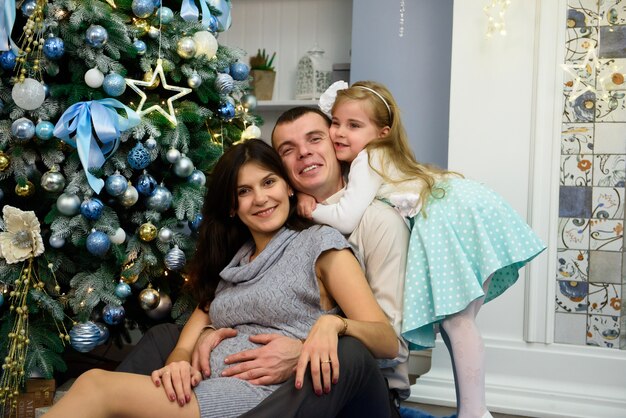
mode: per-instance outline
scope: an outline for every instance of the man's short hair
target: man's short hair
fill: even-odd
[[[273,145],[273,138],[276,127],[282,124],[294,122],[301,117],[306,114],[313,113],[318,114],[326,123],[329,128],[331,124],[331,121],[329,117],[319,109],[315,107],[298,106],[287,110],[280,115],[277,120],[271,134],[271,140]]]

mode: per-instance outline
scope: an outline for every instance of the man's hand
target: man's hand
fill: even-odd
[[[312,219],[312,213],[315,209],[317,204],[316,200],[311,196],[304,193],[298,192],[296,193],[297,199],[297,211],[300,216],[308,219]]]
[[[284,382],[292,375],[301,352],[302,341],[277,334],[261,334],[250,337],[250,341],[264,345],[256,349],[246,350],[226,357],[225,362],[233,365],[223,371],[222,376],[239,378],[248,381],[253,384],[260,385],[278,384]]]
[[[193,368],[200,370],[202,374],[206,379],[211,375],[210,365],[210,355],[213,349],[223,340],[227,338],[231,338],[237,336],[237,330],[230,328],[220,328],[222,329],[215,330],[207,329],[200,334],[197,341],[192,354],[192,360],[191,364]]]

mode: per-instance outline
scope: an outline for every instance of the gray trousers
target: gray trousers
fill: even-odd
[[[295,375],[286,381],[271,395],[256,407],[242,416],[248,418],[273,418],[277,417],[320,418],[333,417],[350,418],[355,417],[399,418],[397,395],[388,389],[386,382],[370,352],[357,339],[350,337],[343,337],[339,339],[338,355],[341,366],[341,376],[339,382],[332,387],[331,393],[318,396],[314,393],[309,370],[304,378],[302,390],[295,390]],[[175,346],[181,329],[173,324],[161,324],[150,329],[118,367],[116,371],[148,375],[154,370],[163,366],[169,354]]]

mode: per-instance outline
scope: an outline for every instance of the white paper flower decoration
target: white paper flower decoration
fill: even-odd
[[[4,258],[8,264],[17,263],[39,255],[44,252],[44,246],[41,234],[40,224],[34,212],[32,211],[23,211],[11,206],[4,206],[3,213],[5,232],[0,232],[0,258]]]
[[[337,96],[337,91],[349,88],[349,86],[347,82],[340,80],[330,85],[326,91],[321,95],[319,101],[318,106],[322,112],[331,118],[331,111]]]

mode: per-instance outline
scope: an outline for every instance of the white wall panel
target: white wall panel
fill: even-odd
[[[233,26],[226,32],[221,34],[218,39],[221,44],[241,48],[247,51],[249,55],[254,55],[259,48],[265,48],[268,53],[277,52],[275,63],[277,76],[273,100],[292,100],[295,96],[296,69],[299,59],[316,44],[326,51],[325,57],[332,63],[344,63],[350,61],[352,6],[352,0],[234,0],[232,11]]]

